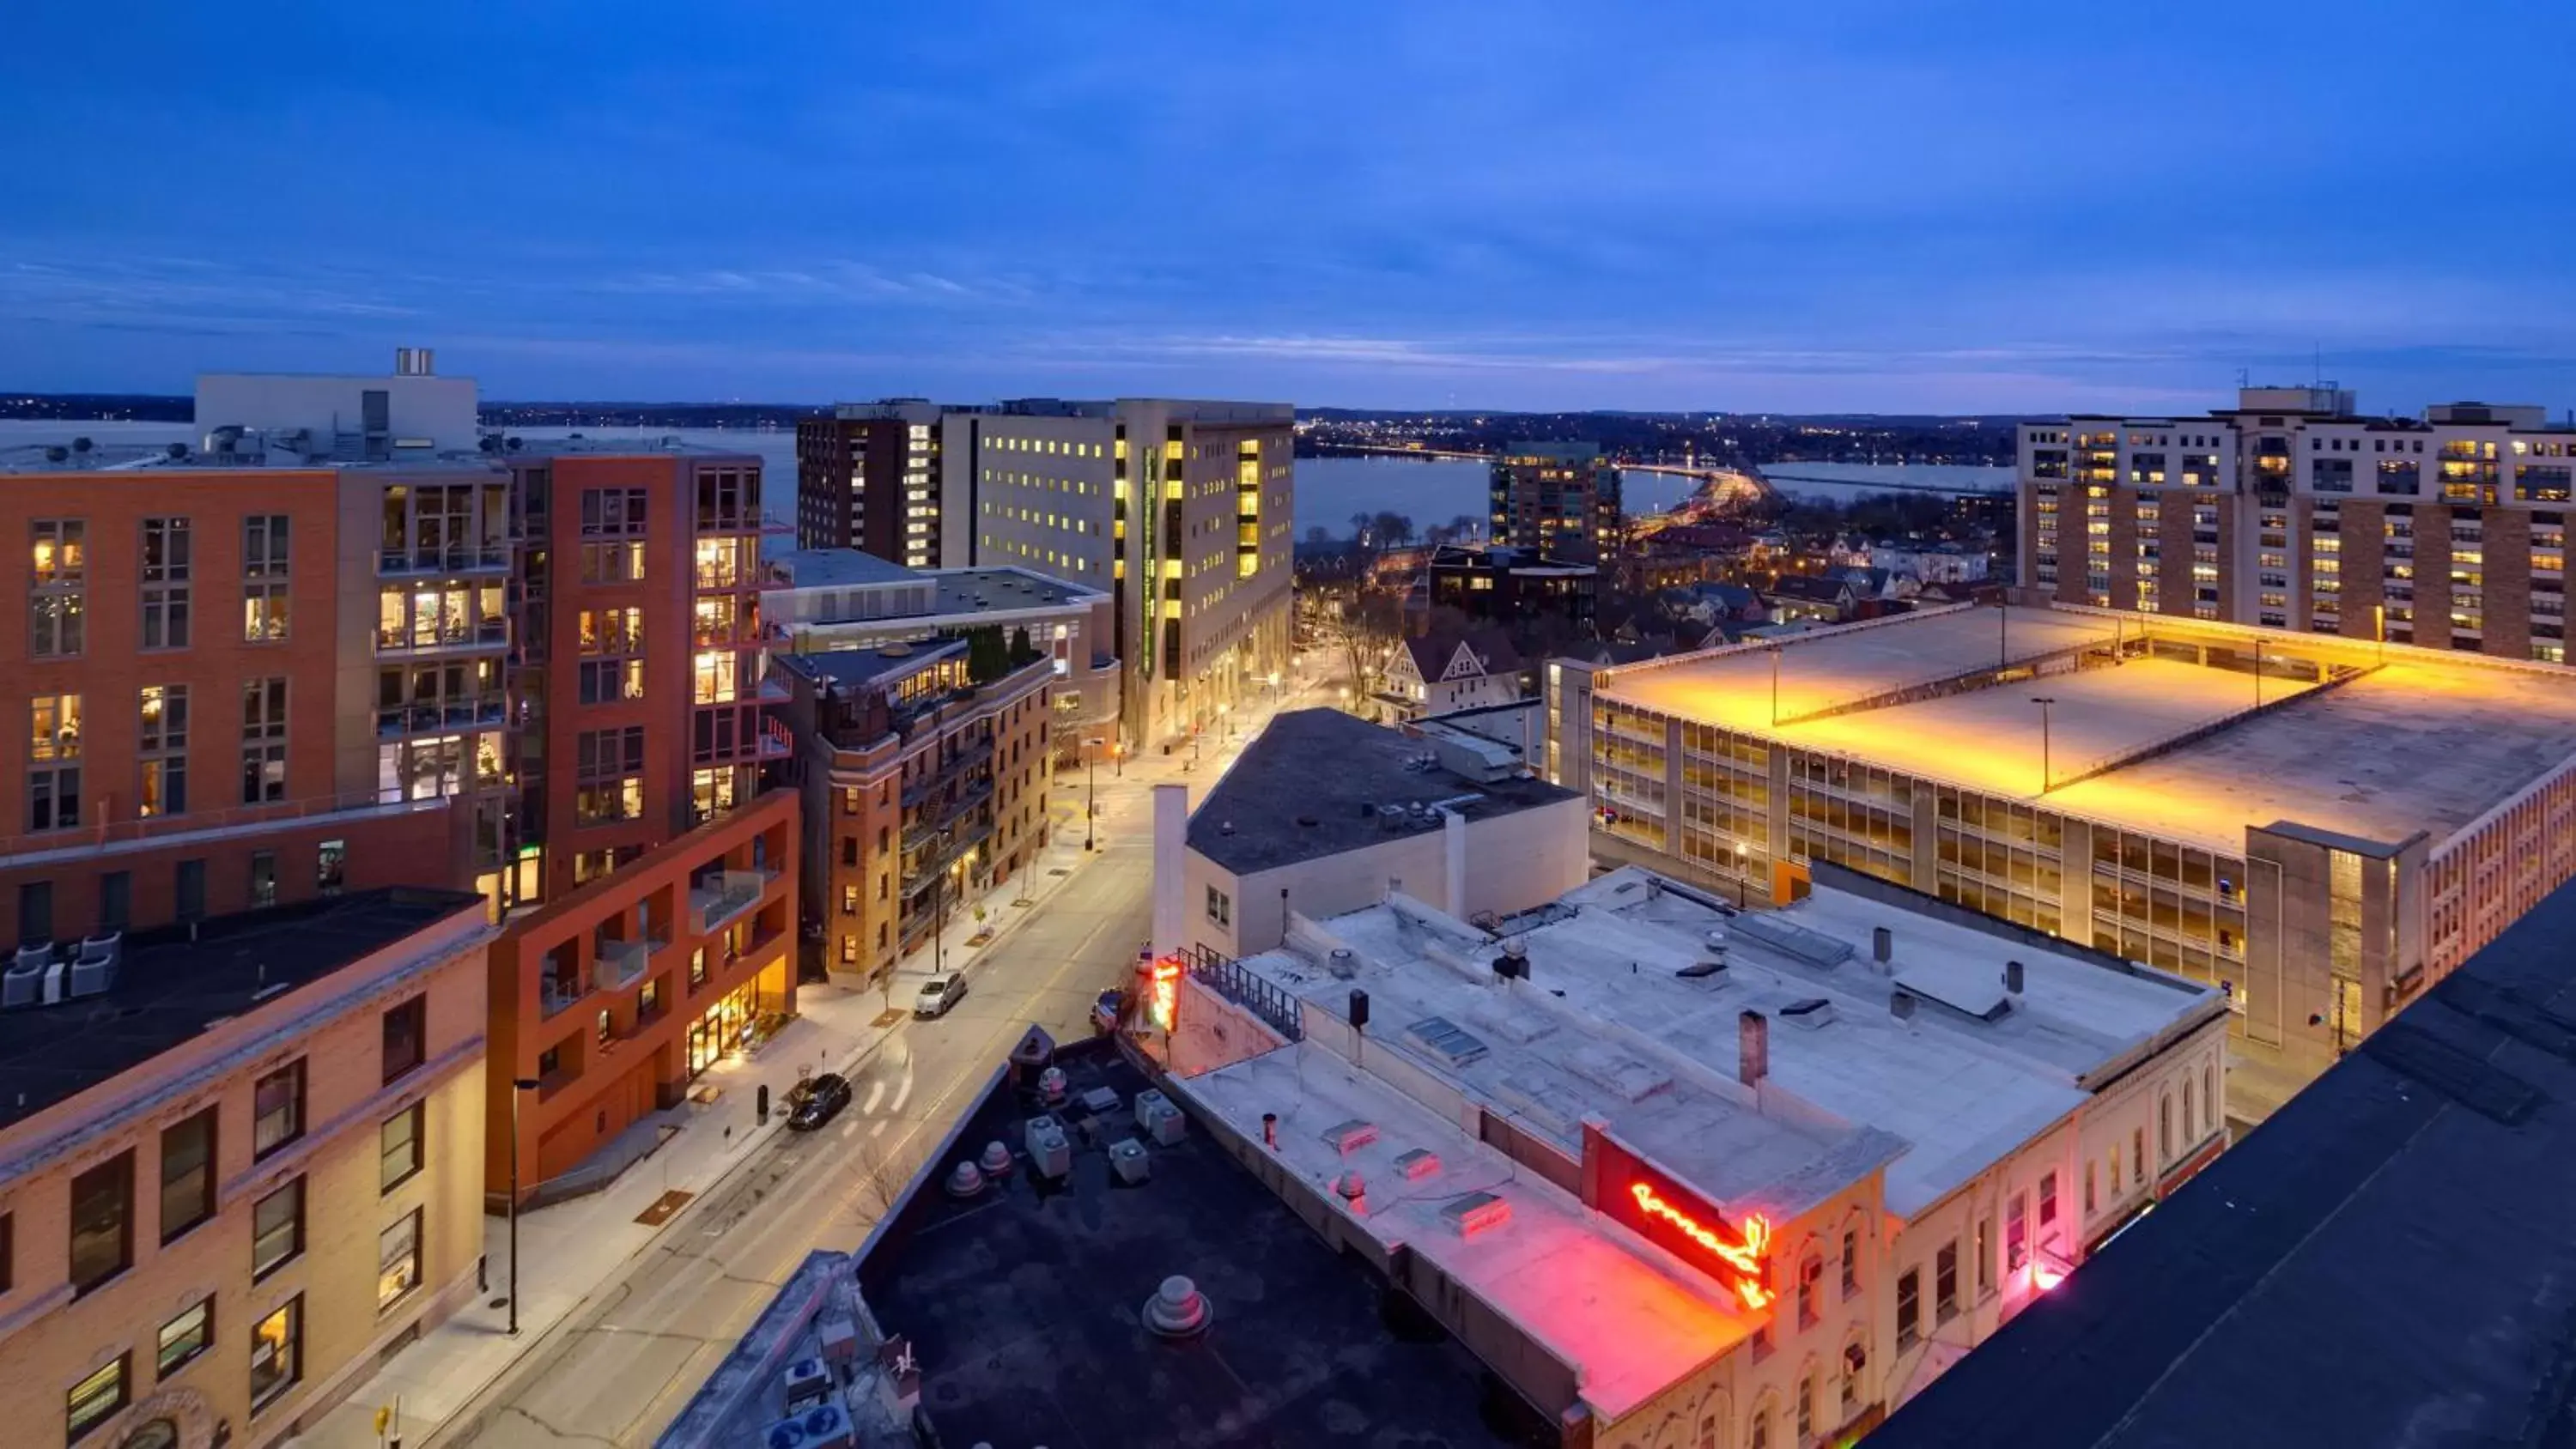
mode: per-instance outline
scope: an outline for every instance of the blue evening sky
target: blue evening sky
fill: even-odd
[[[1763,4],[1404,0],[1033,4],[629,0],[619,3],[15,3],[0,48],[0,388],[183,390],[198,369],[375,369],[412,341],[498,398],[829,400],[837,397],[1158,394],[1280,397],[1311,405],[1898,410],[2198,409],[2221,402],[2242,367],[2264,381],[2335,377],[2381,410],[2458,397],[2576,405],[2576,27],[2564,0],[2302,6],[1825,0]]]

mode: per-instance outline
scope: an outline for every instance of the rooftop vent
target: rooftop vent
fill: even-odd
[[[1144,1325],[1163,1338],[1181,1338],[1194,1336],[1204,1331],[1212,1320],[1212,1308],[1189,1277],[1174,1275],[1163,1280],[1156,1294],[1145,1304],[1141,1314]]]
[[[1337,947],[1330,951],[1327,961],[1327,969],[1336,979],[1353,980],[1356,974],[1356,957],[1349,948]]]
[[[1512,1213],[1510,1202],[1491,1193],[1475,1192],[1459,1197],[1443,1205],[1439,1214],[1461,1237],[1471,1239],[1481,1233],[1499,1228],[1509,1223]]]
[[[1787,1024],[1809,1030],[1818,1030],[1833,1020],[1834,1012],[1831,1001],[1823,998],[1805,998],[1790,1003],[1780,1008],[1778,1014]]]
[[[789,1416],[771,1424],[760,1439],[763,1449],[850,1449],[857,1443],[855,1428],[845,1405],[825,1400],[810,1403]]]
[[[1029,1118],[1025,1131],[1026,1147],[1036,1174],[1061,1180],[1069,1173],[1071,1154],[1069,1141],[1061,1125],[1050,1115]]]
[[[1415,1022],[1407,1027],[1407,1034],[1438,1055],[1452,1068],[1461,1068],[1484,1058],[1490,1050],[1481,1039],[1459,1027],[1445,1018],[1435,1016]]]
[[[945,1179],[944,1189],[950,1197],[963,1199],[979,1195],[986,1185],[986,1177],[975,1161],[960,1159]]]
[[[1427,1149],[1415,1148],[1401,1154],[1394,1160],[1398,1171],[1407,1181],[1416,1181],[1435,1175],[1440,1171],[1441,1163],[1439,1156]]]
[[[1342,1173],[1335,1183],[1335,1191],[1349,1211],[1356,1215],[1365,1215],[1367,1211],[1364,1179],[1356,1170]]]
[[[1790,923],[1775,914],[1768,915],[1748,913],[1735,918],[1735,931],[1809,964],[1830,968],[1849,958],[1854,948],[1846,941]]]
[[[1376,1143],[1379,1134],[1374,1124],[1358,1119],[1349,1119],[1328,1128],[1322,1134],[1322,1139],[1339,1154],[1346,1157],[1361,1148]]]

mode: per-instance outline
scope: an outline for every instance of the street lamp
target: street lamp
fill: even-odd
[[[2040,707],[2042,719],[2043,746],[2042,795],[2051,788],[2050,743],[2050,709],[2056,701],[2053,697],[2033,696],[2030,701]]]
[[[519,1334],[519,1299],[517,1288],[520,1254],[517,1227],[520,1203],[520,1105],[523,1093],[537,1089],[540,1084],[537,1078],[513,1078],[513,1092],[511,1104],[510,1197],[508,1220],[509,1272],[507,1289],[508,1309],[507,1335],[514,1337]]]
[[[1086,830],[1085,849],[1087,853],[1095,848],[1096,790],[1096,766],[1097,750],[1103,743],[1102,739],[1094,737],[1085,740],[1086,750]]]

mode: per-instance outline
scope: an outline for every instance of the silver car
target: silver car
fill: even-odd
[[[924,983],[917,997],[913,1011],[916,1018],[929,1019],[944,1015],[966,994],[967,988],[963,975],[951,975],[934,977]]]

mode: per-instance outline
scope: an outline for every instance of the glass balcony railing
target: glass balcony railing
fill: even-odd
[[[709,934],[758,905],[772,876],[767,870],[723,869],[704,873],[694,880],[688,894],[688,906],[698,934]]]
[[[652,945],[644,940],[621,940],[611,939],[598,942],[596,952],[597,971],[600,983],[605,989],[616,990],[629,986],[641,979],[648,968]]]
[[[445,575],[507,571],[510,567],[510,549],[506,545],[394,548],[379,550],[379,576]]]
[[[550,1018],[575,1004],[589,994],[589,985],[577,977],[565,978],[544,975],[540,980],[540,995],[541,1017]]]

